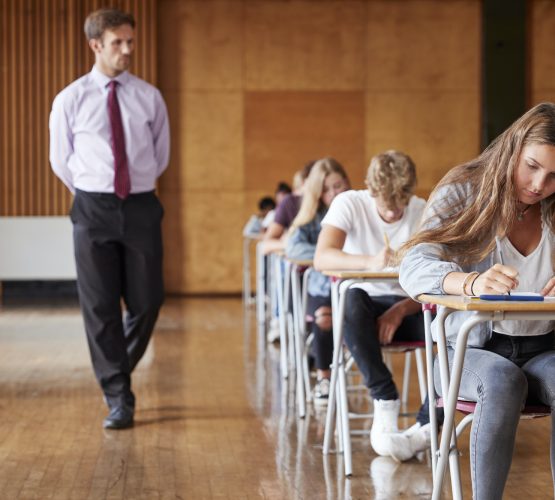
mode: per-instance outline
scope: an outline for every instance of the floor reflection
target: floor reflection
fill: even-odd
[[[257,325],[253,314],[249,314],[250,321],[245,321],[245,383],[250,404],[263,422],[265,431],[275,442],[275,464],[277,473],[286,486],[290,498],[320,498],[328,500],[359,498],[389,499],[394,498],[429,498],[431,493],[431,471],[425,459],[400,464],[388,458],[377,457],[371,449],[368,436],[371,422],[368,418],[353,421],[352,427],[359,435],[353,437],[353,478],[345,478],[343,471],[343,454],[322,455],[322,448],[326,410],[308,405],[306,417],[302,419],[297,416],[295,396],[295,373],[291,372],[287,380],[280,376],[280,356],[279,345],[267,344],[263,326]],[[366,388],[350,391],[350,408],[360,413],[369,413],[371,409]],[[407,427],[413,423],[413,418],[401,419]],[[361,380],[352,380],[356,384]]]

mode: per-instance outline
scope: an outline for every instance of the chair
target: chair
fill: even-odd
[[[349,418],[370,418],[372,414],[360,415],[349,413],[348,409],[347,388],[345,377],[345,361],[343,347],[343,321],[345,310],[345,297],[347,288],[370,278],[349,278],[343,282],[341,293],[339,289],[340,283],[338,279],[332,280],[332,302],[334,330],[334,351],[329,401],[324,434],[323,453],[328,454],[331,449],[331,438],[334,426],[335,405],[337,405],[337,411],[335,428],[337,432],[337,451],[344,453],[345,476],[352,476],[351,432],[349,422]],[[386,347],[383,351],[386,355],[395,352],[405,352],[405,360],[410,359],[410,353],[414,351],[417,361],[421,402],[425,400],[426,388],[423,364],[421,356],[424,344],[416,342],[399,342]],[[409,365],[405,365],[405,373],[402,395],[405,405],[408,398],[408,391],[410,368],[410,360]],[[396,276],[383,278],[379,276],[371,279],[383,280],[392,279],[397,280]]]
[[[259,241],[256,245],[256,310],[257,322],[260,324],[264,324],[266,320],[266,293],[267,295],[266,286],[266,282],[267,278],[266,273],[266,258],[263,251],[263,242]]]
[[[298,386],[299,396],[298,400],[301,419],[305,414],[305,408],[300,399],[304,392],[306,403],[311,402],[312,398],[308,360],[308,353],[313,337],[313,333],[307,334],[306,325],[315,319],[307,315],[307,294],[308,278],[313,270],[311,261],[297,261],[288,259],[290,266],[293,309],[293,318],[296,330],[295,335],[297,339],[295,343],[298,358],[296,362],[297,377],[301,372],[304,383],[301,387]],[[405,353],[405,360],[401,401],[404,409],[407,405],[410,380],[411,360],[411,353],[414,353],[416,360],[421,402],[424,403],[426,392],[426,383],[422,353],[425,347],[425,341],[394,341],[389,345],[381,348],[388,368],[392,371],[391,355],[397,353]],[[355,359],[351,358],[349,362],[345,364],[345,372],[349,371],[353,365]],[[300,276],[302,276],[302,286],[300,282]],[[360,416],[354,415],[354,419]],[[349,387],[348,389],[357,389]]]
[[[306,414],[306,402],[309,402],[311,398],[308,361],[308,350],[312,336],[306,337],[306,319],[307,289],[308,277],[312,268],[310,267],[311,261],[297,261],[288,259],[290,276],[292,309],[292,329],[294,348],[295,370],[296,374],[297,402],[300,418],[304,418]]]
[[[272,255],[276,289],[278,316],[280,328],[280,355],[282,374],[287,379],[289,371],[294,371],[296,376],[296,395],[299,417],[304,418],[306,414],[306,404],[311,398],[308,363],[307,355],[311,339],[311,334],[305,341],[306,331],[306,305],[308,277],[311,271],[312,260],[298,260],[286,258],[283,254],[275,252]]]
[[[455,409],[465,415],[456,427],[454,427],[448,452],[449,466],[451,478],[452,494],[454,499],[462,499],[462,488],[460,472],[459,453],[457,446],[457,441],[462,433],[473,420],[476,402],[457,398]],[[432,499],[439,499],[441,495],[441,485],[443,477],[439,478],[437,469],[439,453],[438,436],[439,431],[436,412],[436,408],[444,407],[444,399],[438,396],[429,398],[429,409],[431,428],[431,440],[432,474],[434,489]],[[428,385],[428,394],[435,394],[433,370],[434,354],[434,344],[431,332],[432,315],[437,311],[434,304],[424,303],[422,307],[424,316],[426,353],[426,369]],[[445,338],[440,337],[437,344],[440,367],[440,375],[443,394],[447,393],[450,377]],[[550,408],[546,406],[539,406],[527,405],[522,411],[521,418],[526,419],[550,416]]]

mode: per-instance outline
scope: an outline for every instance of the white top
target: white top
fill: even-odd
[[[261,224],[262,228],[266,229],[274,222],[275,214],[275,209],[271,209],[266,215],[263,220]]]
[[[346,233],[346,238],[343,248],[344,252],[356,255],[376,255],[385,247],[384,232],[388,237],[391,248],[395,250],[404,244],[419,228],[426,201],[413,195],[400,220],[392,223],[385,222],[379,215],[374,198],[370,194],[368,190],[352,190],[340,194],[335,198],[321,224],[328,225],[338,228]],[[375,296],[387,295],[408,296],[398,283],[374,283],[368,282],[356,286]],[[388,268],[384,271],[397,271],[399,268]]]
[[[553,236],[547,225],[542,222],[542,234],[540,242],[533,252],[525,257],[514,247],[507,237],[499,241],[503,255],[503,264],[516,268],[519,272],[519,284],[515,291],[530,292],[540,292],[554,274],[552,260]],[[526,335],[530,336],[541,335],[551,332],[555,325],[555,321],[524,321],[516,320],[506,321],[494,321],[492,327],[493,331],[507,335],[520,336]],[[495,260],[501,264],[501,260],[498,250],[495,250]]]
[[[72,83],[60,92],[54,100],[50,117],[50,159],[53,171],[73,193],[76,188],[84,191],[114,193],[114,160],[111,144],[111,128],[107,105],[109,77],[100,72],[95,66],[92,71]],[[117,94],[123,125],[127,157],[131,183],[131,194],[154,190],[157,179],[167,166],[169,159],[170,136],[168,118],[165,103],[157,88],[127,72],[123,72],[114,79],[118,82]]]

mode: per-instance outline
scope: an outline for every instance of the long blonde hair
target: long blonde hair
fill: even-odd
[[[303,187],[303,197],[299,211],[292,223],[291,227],[291,231],[312,221],[322,204],[321,199],[324,187],[325,178],[332,173],[338,173],[346,182],[348,190],[350,186],[348,177],[342,165],[332,157],[327,157],[316,161],[312,167]]]
[[[464,190],[467,186],[475,196],[472,200],[458,200],[437,210],[431,217],[440,216],[441,223],[419,232],[401,248],[401,255],[419,243],[435,243],[443,245],[445,249],[444,258],[456,259],[462,265],[480,262],[492,251],[495,245],[494,236],[505,237],[517,214],[517,194],[514,177],[523,147],[531,143],[555,146],[555,103],[542,103],[534,107],[517,120],[504,132],[499,136],[475,159],[469,162],[455,167],[447,173],[434,189],[428,202],[429,207],[438,191],[447,186],[460,185]],[[555,229],[555,194],[542,201],[542,209],[551,231]]]

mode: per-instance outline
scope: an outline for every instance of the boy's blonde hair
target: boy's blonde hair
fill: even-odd
[[[414,163],[409,156],[401,152],[394,150],[388,150],[373,157],[368,168],[365,183],[373,197],[380,197],[389,209],[396,209],[407,205],[416,185],[416,171]]]

